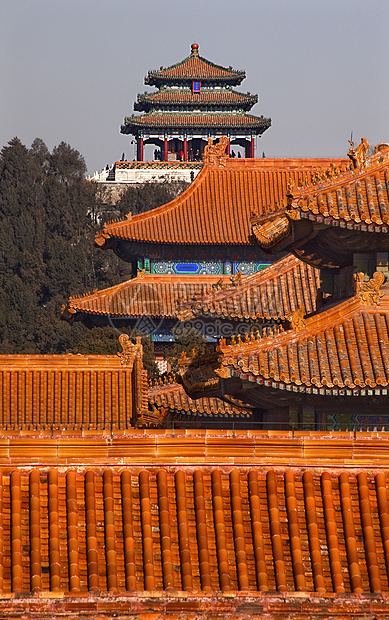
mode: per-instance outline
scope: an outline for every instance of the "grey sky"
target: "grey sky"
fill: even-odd
[[[123,151],[130,160],[134,154],[129,137],[118,133],[124,116],[131,114],[137,93],[146,90],[143,81],[148,70],[170,65],[185,58],[193,41],[199,43],[201,55],[216,63],[246,70],[247,77],[239,89],[259,94],[259,101],[252,113],[272,117],[272,126],[258,143],[257,155],[265,151],[267,157],[320,156],[345,156],[351,131],[356,142],[363,136],[372,144],[389,140],[389,82],[388,78],[389,40],[388,34],[389,0],[44,0],[0,0],[1,112],[0,145],[4,145],[16,134],[28,147],[36,136],[42,138],[50,149],[61,141],[67,142],[85,156],[89,171],[93,172],[120,158]]]

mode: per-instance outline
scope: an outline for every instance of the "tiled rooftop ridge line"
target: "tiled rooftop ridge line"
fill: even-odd
[[[146,375],[141,359],[134,359],[132,365],[122,366],[119,356],[43,355],[0,355],[0,428],[17,430],[62,429],[76,430],[81,428],[98,430],[131,428],[137,418],[141,419],[148,409]]]
[[[266,128],[270,127],[270,120],[262,116],[258,117],[243,112],[239,113],[196,113],[191,112],[187,113],[168,112],[160,113],[152,111],[140,116],[125,117],[124,122],[124,127],[128,129],[130,127],[145,127],[158,128],[169,127],[174,128],[178,127],[193,128],[197,128],[220,127],[223,131],[229,127],[233,128],[244,127],[252,130]]]
[[[67,305],[63,308],[62,317],[71,322],[77,313],[90,314],[114,317],[137,317],[141,316],[164,317],[176,317],[180,304],[184,303],[196,295],[206,294],[212,290],[212,286],[221,280],[229,283],[229,277],[207,275],[197,276],[185,276],[150,274],[143,274],[108,288],[75,297],[70,297]]]
[[[243,106],[243,109],[248,110],[258,101],[258,96],[231,90],[215,91],[214,89],[208,90],[203,88],[200,93],[194,93],[190,90],[160,90],[156,92],[149,92],[137,95],[137,102],[133,108],[138,111],[143,111],[151,109],[157,104],[168,107],[175,105],[183,105],[184,107],[188,105],[198,107],[204,105],[205,109],[210,106],[216,106],[220,104],[231,107],[238,105]]]
[[[33,463],[44,468],[59,467],[72,467],[120,465],[133,468],[154,466],[181,467],[184,459],[187,466],[210,466],[216,462],[223,467],[241,467],[246,465],[284,467],[288,465],[295,467],[319,467],[324,463],[333,468],[341,468],[347,465],[354,469],[373,466],[378,468],[389,466],[388,445],[389,436],[387,432],[374,430],[314,431],[282,430],[244,430],[239,427],[226,430],[216,428],[204,429],[193,428],[181,429],[177,427],[173,429],[133,429],[127,432],[98,432],[82,431],[72,432],[30,431],[21,433],[0,431],[0,467],[20,466],[29,468]]]
[[[239,160],[227,159],[225,168],[214,168],[207,163],[191,185],[178,197],[171,202],[148,212],[128,217],[126,219],[106,223],[96,235],[96,243],[101,247],[106,247],[109,239],[114,238],[138,241],[199,244],[249,244],[252,233],[250,219],[253,212],[258,214],[272,212],[284,204],[288,185],[291,178],[297,181],[304,175],[313,178],[317,171],[327,169],[331,162],[341,164],[347,161],[342,159],[263,159]],[[215,182],[222,190],[215,194]],[[170,231],[168,239],[165,233],[161,236],[161,231]]]
[[[195,300],[191,300],[179,307],[177,315],[182,321],[201,315],[228,318],[252,319],[265,318],[286,319],[302,305],[305,314],[311,313],[317,309],[317,296],[320,283],[320,271],[290,254],[254,274],[243,276],[237,286],[231,286],[228,280],[221,290],[214,290]]]
[[[289,209],[297,213],[299,217],[312,219],[321,222],[325,217],[325,222],[334,225],[339,225],[339,220],[344,220],[352,228],[378,232],[385,232],[389,221],[389,189],[387,181],[388,176],[389,150],[379,153],[371,157],[371,165],[361,169],[349,171],[334,179],[310,188],[298,190],[293,195],[293,200]]]
[[[216,353],[206,350],[197,352],[197,357],[181,359],[183,383],[189,394],[196,391],[200,395],[206,392],[191,387],[191,373],[200,365],[206,367],[210,378],[215,368],[215,375],[228,377],[252,374],[256,382],[262,385],[266,380],[286,386],[292,383],[307,388],[343,389],[381,388],[388,384],[389,377],[387,373],[388,309],[388,296],[382,297],[382,305],[370,306],[363,303],[357,295],[305,319],[300,326],[286,330],[276,325],[267,329],[267,336],[261,336],[260,332],[247,334],[244,341],[239,337],[227,345],[224,339],[220,339]],[[379,346],[374,346],[378,340]],[[222,364],[217,370],[218,363]]]
[[[285,203],[279,210],[274,210],[270,218],[264,218],[261,214],[252,216],[251,220],[253,233],[262,248],[288,247],[297,226],[302,230],[302,224],[297,225],[297,220],[308,220],[315,224],[338,227],[349,230],[387,234],[389,219],[389,190],[388,183],[389,147],[382,145],[387,150],[380,150],[366,162],[366,166],[344,172],[323,182],[319,179],[316,184],[291,190],[289,185],[287,195],[287,207]],[[281,241],[286,237],[286,241]]]
[[[166,378],[167,383],[158,382],[149,386],[148,393],[149,408],[154,412],[159,410],[158,419],[162,421],[169,415],[175,420],[188,420],[190,421],[205,417],[237,419],[249,419],[252,415],[252,411],[239,401],[235,401],[227,402],[221,399],[204,397],[204,398],[193,399],[188,396],[181,384],[176,383],[176,377],[174,376],[169,384],[169,378]]]
[[[389,147],[387,150],[378,152],[370,157],[365,167],[354,169],[349,167],[345,170],[343,169],[336,175],[323,179],[318,180],[314,187],[300,187],[292,188],[291,193],[293,197],[292,206],[299,204],[299,206],[304,206],[311,196],[311,189],[315,189],[315,195],[319,195],[322,200],[322,195],[325,190],[330,189],[335,191],[342,188],[350,186],[350,181],[359,184],[366,179],[369,184],[371,178],[380,178],[376,175],[382,170],[387,171],[387,165],[389,161]],[[372,195],[368,192],[367,196],[370,197]],[[380,183],[380,189],[382,192],[382,187]]]
[[[386,533],[380,525],[377,488],[383,482],[382,472],[368,471],[336,473],[326,469],[331,479],[333,504],[342,519],[337,521],[339,558],[328,552],[331,546],[325,526],[326,515],[320,509],[324,504],[323,473],[319,471],[298,472],[282,469],[240,471],[235,468],[228,473],[216,467],[209,471],[196,470],[190,474],[191,484],[198,484],[195,497],[203,500],[194,511],[193,499],[188,486],[184,496],[191,507],[187,512],[189,528],[196,528],[197,544],[190,543],[189,555],[193,577],[198,581],[201,574],[202,590],[214,591],[224,587],[226,591],[265,591],[268,584],[271,590],[304,592],[341,592],[333,583],[334,575],[345,574],[345,585],[351,582],[353,592],[388,592],[386,558],[382,555]],[[161,468],[156,472],[142,469],[137,477],[123,477],[124,470],[110,467],[102,471],[86,470],[58,472],[59,489],[58,508],[61,512],[67,503],[66,537],[59,536],[59,554],[64,558],[68,552],[66,541],[75,540],[68,529],[76,527],[78,564],[72,564],[69,548],[69,563],[63,561],[58,592],[77,591],[77,580],[72,587],[71,575],[80,577],[79,588],[84,592],[95,589],[97,583],[102,591],[135,591],[127,587],[129,573],[133,573],[135,590],[169,590],[174,567],[174,590],[183,589],[182,563],[175,520],[177,516],[176,474]],[[56,568],[51,566],[49,520],[45,507],[48,496],[47,480],[52,470],[33,470],[29,472],[9,469],[3,472],[5,542],[3,592],[26,592],[36,583],[37,569],[27,558],[41,557],[41,590],[50,591]],[[131,500],[142,521],[142,528],[135,525],[132,534],[133,568],[126,570],[122,533],[124,512],[121,508],[123,481],[130,486]],[[253,545],[255,536],[262,536],[255,525],[252,497],[258,497],[265,537],[266,559],[263,568]],[[39,511],[25,529],[28,500],[40,485]],[[199,532],[200,523],[209,532],[214,531],[218,553],[209,553],[209,546],[203,546]],[[85,513],[75,499],[73,508],[68,499],[85,492],[89,499]],[[247,484],[255,483],[255,475],[265,494],[251,487],[251,496],[246,493]],[[288,530],[300,538],[300,545],[288,545]],[[296,580],[302,563],[306,581]],[[294,492],[289,484],[302,486],[303,494]],[[313,527],[315,523],[324,536],[319,538]],[[113,510],[115,515],[115,533],[111,532]],[[211,573],[218,576],[218,586],[210,579]],[[233,499],[238,497],[236,484],[240,486],[240,504]],[[340,507],[344,499],[350,497],[341,514]],[[309,507],[305,498],[315,498],[316,510],[310,500]],[[299,514],[298,529],[294,528],[295,514]],[[96,523],[97,515],[99,532],[89,525]],[[369,541],[375,540],[375,557]],[[288,507],[287,497],[296,499]],[[378,529],[373,539],[371,532],[377,525]],[[360,501],[354,502],[361,490]],[[371,505],[364,504],[367,496]],[[154,527],[159,522],[164,528]],[[232,502],[223,502],[229,496]],[[207,556],[199,552],[208,551]]]

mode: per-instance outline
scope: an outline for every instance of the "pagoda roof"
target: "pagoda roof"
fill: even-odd
[[[319,171],[326,171],[333,162],[336,166],[343,165],[347,160],[335,159],[249,159],[243,160],[227,158],[224,168],[206,164],[191,185],[178,197],[165,205],[144,213],[133,216],[129,214],[126,219],[107,223],[96,236],[96,243],[101,247],[110,247],[118,241],[138,241],[157,244],[203,245],[251,245],[252,232],[250,219],[253,213],[267,216],[286,204],[286,196],[288,184],[292,179],[297,186],[306,179],[313,180]]]
[[[239,113],[234,114],[212,113],[203,114],[199,113],[169,113],[151,112],[143,115],[127,117],[125,119],[124,124],[121,128],[121,134],[133,133],[133,129],[145,128],[156,129],[162,128],[173,129],[171,128],[204,129],[211,128],[226,131],[230,129],[249,129],[258,133],[262,133],[271,126],[271,120],[266,118],[247,114]]]
[[[136,418],[147,412],[147,392],[145,371],[122,365],[120,357],[116,355],[26,355],[0,355],[0,429],[17,430],[61,429],[70,431],[79,429],[96,430],[129,428],[134,425]],[[136,376],[136,384],[134,389],[134,372]],[[128,398],[122,398],[123,393],[128,394]],[[135,350],[134,344],[134,356],[139,354]]]
[[[183,60],[166,68],[161,67],[159,70],[149,71],[144,83],[146,84],[158,86],[162,84],[173,84],[191,81],[195,80],[199,80],[210,83],[223,83],[235,85],[239,85],[246,76],[245,71],[235,70],[230,67],[227,68],[209,61],[198,55],[198,44],[192,44],[191,49],[191,54]]]
[[[284,206],[269,219],[265,219],[261,215],[252,217],[253,233],[262,247],[269,248],[279,244],[285,238],[282,244],[288,246],[292,223],[307,220],[315,224],[345,229],[356,232],[377,233],[387,234],[389,230],[389,147],[369,158],[364,166],[344,172],[334,169],[330,178],[323,179],[315,184],[297,188],[289,193],[289,206]]]
[[[241,277],[238,284],[227,283],[196,299],[180,306],[178,316],[182,321],[201,315],[215,318],[219,317],[243,320],[254,320],[259,318],[272,319],[286,319],[302,305],[305,314],[309,314],[317,310],[317,299],[320,282],[320,271],[303,262],[291,254],[255,273]]]
[[[291,318],[292,329],[285,331],[278,327],[268,328],[266,337],[246,335],[246,341],[239,341],[228,345],[221,341],[219,353],[207,353],[194,358],[189,364],[184,359],[183,384],[191,397],[209,395],[219,396],[222,376],[227,394],[226,380],[234,376],[251,384],[247,391],[242,387],[237,387],[233,395],[250,403],[252,398],[261,397],[262,390],[287,395],[290,391],[295,399],[298,392],[316,396],[351,396],[388,395],[389,371],[389,296],[364,298],[358,294],[351,298],[306,318],[301,307]],[[256,384],[257,396],[252,384]]]
[[[172,420],[186,421],[190,422],[195,420],[212,421],[233,419],[242,420],[252,420],[252,411],[245,405],[239,401],[233,402],[228,402],[218,398],[206,397],[194,400],[188,396],[184,389],[180,384],[174,382],[165,384],[156,384],[149,388],[148,393],[148,397],[149,409],[156,410],[156,417],[161,420],[168,418]]]
[[[231,107],[237,107],[248,110],[258,102],[258,96],[239,92],[231,90],[215,91],[202,89],[201,93],[195,93],[189,90],[163,90],[153,93],[138,94],[137,101],[133,108],[138,111],[147,111],[157,106],[168,107],[198,107],[217,108],[226,106]]]
[[[138,271],[138,276],[122,283],[99,291],[75,297],[71,297],[62,315],[64,319],[72,321],[78,315],[91,314],[115,318],[122,317],[126,318],[145,316],[167,318],[177,317],[177,310],[180,305],[191,300],[196,296],[207,294],[220,279],[226,283],[230,281],[228,276],[212,275],[184,275],[146,274]]]

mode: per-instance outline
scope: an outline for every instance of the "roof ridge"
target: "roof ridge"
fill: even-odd
[[[370,158],[370,164],[363,168],[351,169],[342,172],[336,177],[327,179],[305,187],[292,189],[293,199],[292,207],[296,206],[295,201],[309,196],[309,190],[314,188],[314,194],[319,193],[319,191],[334,191],[338,188],[347,186],[351,181],[356,182],[377,173],[387,165],[389,158],[389,150],[387,151],[377,153]]]
[[[184,192],[169,202],[154,209],[137,214],[134,215],[128,214],[126,218],[117,220],[113,223],[120,225],[126,225],[130,218],[132,222],[138,222],[144,219],[148,219],[155,216],[165,213],[172,209],[184,199],[190,197],[202,183],[208,170],[209,166],[205,163],[202,169],[188,188],[184,190]],[[96,237],[104,233],[107,224],[112,222],[106,222],[101,230],[97,232]],[[129,219],[128,215],[132,215]]]
[[[332,328],[336,325],[340,325],[356,316],[364,313],[371,314],[377,314],[386,312],[388,308],[384,308],[380,305],[374,306],[363,303],[357,295],[353,296],[329,307],[303,319],[303,323],[299,329],[294,328],[288,329],[279,329],[280,326],[273,326],[269,328],[265,336],[251,340],[242,340],[238,335],[238,342],[227,344],[221,343],[221,352],[226,353],[233,348],[238,346],[242,346],[248,351],[254,350],[260,346],[264,349],[267,345],[274,347],[275,340],[277,340],[277,344],[282,345],[284,340],[291,341],[291,337],[295,340],[305,339],[314,336],[318,333]],[[384,305],[389,305],[389,296]],[[345,313],[341,314],[342,309],[346,309]],[[322,318],[326,315],[326,319]]]

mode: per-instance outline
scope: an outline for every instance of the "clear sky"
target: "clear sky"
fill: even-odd
[[[191,43],[195,41],[200,45],[200,55],[218,64],[246,70],[247,78],[238,90],[259,94],[259,102],[251,112],[272,118],[272,126],[258,143],[257,154],[265,153],[267,157],[345,156],[351,131],[356,143],[363,136],[372,144],[389,140],[389,86],[388,71],[389,49],[389,0],[0,0],[0,114],[0,147],[17,135],[28,147],[36,136],[42,138],[50,149],[63,140],[83,153],[90,173],[120,158],[123,151],[130,160],[134,154],[129,137],[119,134],[124,116],[132,114],[137,93],[145,91],[144,78],[149,70],[173,64],[189,56]]]

